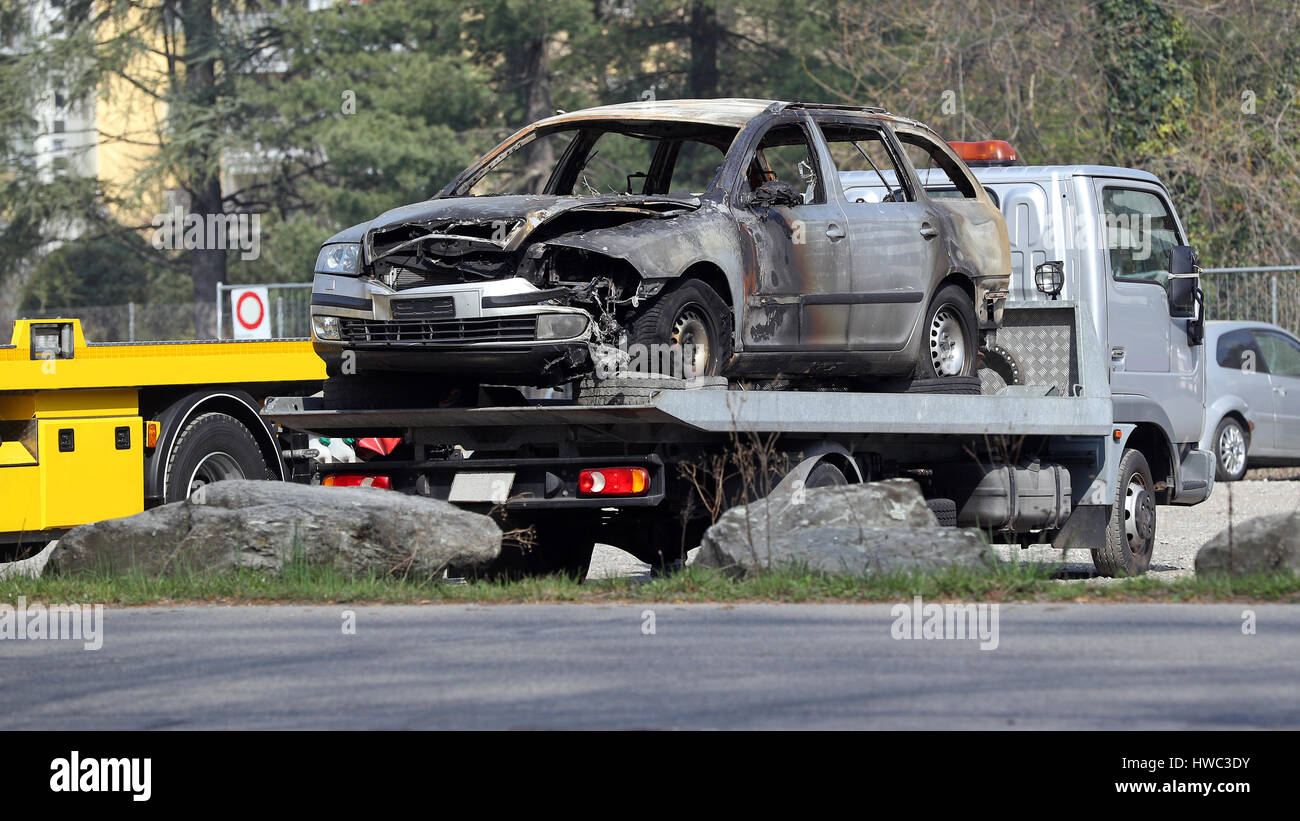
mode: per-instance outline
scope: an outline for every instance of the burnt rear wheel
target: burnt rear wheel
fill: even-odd
[[[965,290],[956,284],[950,284],[940,289],[931,301],[922,330],[924,335],[920,359],[916,369],[916,377],[923,378],[969,377],[975,374],[977,359],[977,322],[971,298]]]

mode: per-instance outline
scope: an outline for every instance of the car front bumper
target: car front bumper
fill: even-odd
[[[475,376],[478,382],[546,386],[562,383],[590,370],[592,322],[587,311],[556,304],[555,292],[543,291],[520,277],[479,283],[432,286],[395,291],[372,279],[316,274],[311,305],[313,345],[331,373],[362,373],[366,371],[394,371]],[[580,333],[555,339],[554,326],[557,315],[583,327]]]

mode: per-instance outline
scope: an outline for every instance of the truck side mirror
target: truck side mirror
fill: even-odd
[[[1170,251],[1170,282],[1169,299],[1171,316],[1182,318],[1194,318],[1196,314],[1196,302],[1199,289],[1199,266],[1196,251],[1190,246],[1175,246]]]

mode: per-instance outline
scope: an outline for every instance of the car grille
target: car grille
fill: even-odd
[[[394,299],[390,301],[390,308],[394,319],[432,319],[455,318],[454,298],[449,296],[429,298]]]
[[[533,341],[536,336],[536,317],[532,316],[462,319],[410,319],[390,321],[346,318],[341,321],[341,335],[345,341],[355,343],[468,343]]]

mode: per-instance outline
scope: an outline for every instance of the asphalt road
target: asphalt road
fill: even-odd
[[[982,651],[977,640],[894,640],[890,606],[678,605],[654,605],[654,635],[643,634],[645,606],[416,606],[355,609],[355,635],[343,635],[343,607],[180,607],[105,611],[103,649],[88,652],[72,641],[0,641],[0,729],[316,728],[381,729],[470,728],[1300,728],[1300,607],[1255,605],[1257,635],[1242,635],[1242,605],[1003,605],[998,612],[998,648]]]

